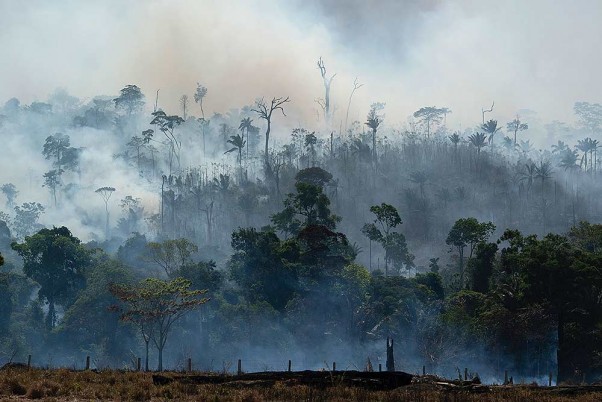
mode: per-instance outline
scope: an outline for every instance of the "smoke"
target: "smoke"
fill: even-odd
[[[205,103],[209,112],[224,112],[231,108],[251,103],[256,97],[290,96],[293,102],[288,109],[291,122],[314,126],[320,108],[314,100],[324,95],[316,61],[322,55],[330,74],[338,73],[332,84],[335,126],[343,121],[354,77],[366,85],[356,93],[350,119],[363,119],[372,101],[387,102],[387,122],[394,125],[405,122],[410,113],[426,105],[448,106],[454,111],[447,121],[451,129],[479,124],[481,108],[497,102],[493,118],[510,119],[521,109],[535,110],[543,119],[572,121],[572,105],[576,100],[594,101],[602,86],[597,69],[600,60],[593,50],[602,30],[596,22],[602,15],[602,5],[596,1],[559,2],[531,1],[484,2],[396,1],[365,2],[319,0],[287,3],[263,0],[250,2],[188,1],[153,1],[143,2],[34,2],[3,3],[0,7],[3,28],[0,37],[5,61],[0,67],[0,100],[16,96],[26,102],[41,98],[59,85],[84,98],[107,92],[115,93],[128,82],[138,84],[151,99],[160,88],[160,104],[168,111],[179,112],[178,99],[184,93],[191,95],[198,80],[210,89]]]

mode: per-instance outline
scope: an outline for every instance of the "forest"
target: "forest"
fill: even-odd
[[[13,161],[17,170],[0,173],[3,202],[0,214],[0,363],[24,361],[30,354],[36,367],[81,367],[86,355],[97,368],[133,368],[140,357],[145,370],[182,369],[190,358],[198,370],[231,371],[240,358],[248,371],[285,370],[288,359],[299,369],[321,369],[336,361],[339,367],[359,370],[385,363],[385,339],[395,339],[395,369],[413,373],[424,367],[428,372],[455,378],[465,366],[487,383],[502,382],[504,370],[525,381],[547,383],[550,371],[558,383],[597,382],[602,377],[602,167],[597,152],[602,124],[602,105],[576,101],[573,123],[543,122],[527,111],[507,121],[496,117],[496,102],[481,109],[466,130],[450,130],[446,123],[451,107],[423,106],[414,111],[401,127],[386,122],[397,113],[382,102],[373,103],[362,120],[334,119],[328,96],[333,76],[319,57],[316,76],[325,82],[316,131],[287,120],[287,109],[296,101],[280,93],[225,112],[208,114],[203,107],[212,91],[200,83],[178,99],[179,110],[163,110],[160,91],[144,91],[133,83],[124,86],[113,95],[79,99],[59,89],[46,100],[24,104],[12,97],[0,110],[0,135],[5,145],[2,158]],[[545,146],[536,146],[531,133],[545,134]],[[362,86],[356,81],[347,103]]]

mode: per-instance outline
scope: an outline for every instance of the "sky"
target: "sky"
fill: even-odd
[[[536,0],[475,1],[347,0],[277,0],[219,1],[210,0],[86,1],[82,0],[30,1],[0,0],[0,46],[3,55],[0,64],[0,105],[13,96],[25,103],[45,99],[58,87],[86,101],[97,95],[116,95],[125,84],[138,84],[152,103],[156,89],[160,89],[160,105],[170,113],[179,113],[178,100],[183,93],[191,98],[198,81],[209,89],[204,105],[206,112],[221,112],[251,104],[259,97],[290,96],[287,115],[296,124],[311,126],[318,123],[316,99],[325,96],[316,61],[322,56],[329,74],[336,74],[331,88],[336,122],[343,121],[354,79],[365,85],[354,94],[349,118],[363,121],[372,102],[386,102],[386,122],[391,125],[404,124],[412,113],[425,105],[451,108],[447,123],[451,129],[470,127],[480,122],[482,109],[496,102],[493,117],[507,122],[523,109],[533,110],[541,120],[574,122],[572,108],[575,101],[600,102],[602,91],[600,40],[602,33],[602,2],[598,0],[552,1]]]

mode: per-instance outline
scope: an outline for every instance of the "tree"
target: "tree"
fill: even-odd
[[[352,98],[355,92],[356,91],[364,85],[365,84],[359,84],[357,77],[356,77],[353,84],[353,88],[350,94],[346,113],[345,126],[345,132],[347,132],[347,127],[349,115],[350,105],[351,107]]]
[[[39,284],[38,297],[48,304],[48,312],[46,320],[47,329],[53,329],[57,321],[55,305],[69,306],[74,300],[78,290],[83,288],[85,282],[83,273],[90,264],[90,252],[82,245],[80,240],[72,235],[66,227],[53,228],[51,229],[43,229],[34,235],[25,237],[25,241],[21,243],[13,242],[10,247],[24,259],[23,271],[27,277],[31,278]]]
[[[481,223],[475,218],[461,218],[455,222],[450,231],[445,243],[457,249],[459,256],[460,286],[464,287],[464,258],[466,246],[469,250],[468,260],[470,260],[477,245],[482,242],[486,241],[491,235],[495,229],[495,225],[490,222],[485,222]]]
[[[156,242],[151,242],[147,244],[148,255],[149,259],[153,261],[163,269],[169,278],[173,278],[180,268],[187,264],[193,263],[191,258],[194,253],[198,252],[198,248],[195,244],[184,238],[179,239],[171,240],[166,240],[160,243]]]
[[[271,219],[278,230],[288,234],[298,234],[303,228],[314,225],[322,225],[330,229],[334,229],[341,218],[331,213],[330,208],[330,201],[327,196],[323,191],[322,187],[305,182],[297,182],[295,185],[296,193],[289,193],[284,201],[284,210],[273,215]]]
[[[54,206],[57,207],[57,198],[56,193],[57,189],[61,184],[61,174],[64,172],[61,170],[51,170],[43,175],[44,179],[44,186],[50,189],[54,202]]]
[[[12,208],[14,205],[14,203],[17,196],[19,192],[18,191],[13,183],[6,183],[1,186],[0,189],[7,199],[6,206]]]
[[[241,134],[243,139],[245,138],[245,133],[246,131],[247,138],[246,143],[247,147],[246,152],[246,157],[248,160],[249,144],[249,133],[253,126],[252,124],[253,120],[249,117],[247,117],[242,119],[239,126],[239,130],[241,130]]]
[[[477,150],[477,165],[480,158],[480,154],[481,148],[482,148],[487,145],[486,142],[486,135],[483,133],[476,133],[469,136],[469,141]]]
[[[507,130],[508,132],[512,132],[514,135],[514,144],[516,147],[517,141],[517,133],[520,131],[524,131],[528,129],[528,124],[521,122],[520,118],[518,116],[512,121],[507,123]]]
[[[418,119],[426,126],[427,130],[427,139],[430,135],[431,129],[431,124],[437,124],[441,123],[446,115],[452,112],[447,108],[438,108],[433,106],[431,107],[423,107],[414,113],[413,117]]]
[[[23,238],[33,233],[34,231],[39,230],[40,226],[38,222],[40,215],[44,212],[44,208],[40,203],[32,202],[24,203],[20,206],[15,206],[15,210],[14,231],[18,238]]]
[[[197,82],[197,87],[194,96],[194,101],[199,104],[202,115],[202,118],[204,121],[205,117],[203,107],[203,100],[207,94],[207,88]]]
[[[402,223],[401,219],[395,207],[385,203],[379,205],[371,206],[369,210],[377,216],[373,223],[365,224],[362,229],[362,233],[372,241],[380,243],[385,251],[385,276],[388,276],[388,266],[391,262],[398,271],[404,268],[409,269],[413,264],[414,257],[409,253],[404,235],[393,230]]]
[[[383,118],[382,116],[378,115],[378,111],[384,109],[384,104],[380,103],[372,104],[365,123],[372,131],[372,160],[376,167],[377,162],[376,145],[376,134],[379,127],[382,124]]]
[[[330,89],[333,78],[336,76],[336,73],[329,78],[327,77],[326,68],[324,62],[321,57],[320,57],[317,63],[323,82],[325,90],[325,96],[323,104],[321,102],[320,104],[322,107],[324,112],[324,116],[327,122],[329,122],[331,118],[330,103]]]
[[[184,94],[184,95],[181,96],[180,101],[180,105],[182,109],[182,112],[183,120],[186,120],[187,116],[188,100],[188,96]]]
[[[251,109],[253,111],[257,113],[261,119],[265,120],[267,124],[265,135],[265,152],[264,156],[266,171],[270,176],[271,170],[269,160],[269,138],[271,130],[272,113],[276,110],[280,110],[285,117],[286,115],[282,106],[289,101],[289,97],[284,98],[282,97],[276,98],[274,97],[268,107],[268,105],[263,98],[259,99],[255,102],[255,108]]]
[[[231,138],[226,142],[234,147],[225,152],[225,154],[236,151],[238,151],[237,160],[239,164],[241,183],[242,181],[242,150],[244,149],[246,142],[241,135],[237,134],[229,137]]]
[[[42,153],[46,159],[54,159],[53,165],[57,170],[61,170],[61,168],[64,162],[64,157],[68,150],[70,146],[70,140],[69,136],[61,133],[56,133],[55,135],[47,137],[44,144]]]
[[[153,278],[147,278],[135,286],[113,284],[110,288],[111,293],[123,302],[124,306],[120,309],[122,321],[132,323],[138,327],[147,345],[147,362],[148,360],[148,340],[152,340],[158,351],[158,370],[163,371],[163,351],[174,323],[176,322],[188,312],[208,302],[208,298],[203,297],[205,290],[190,290],[191,281],[181,278],[176,278],[170,281],[164,281]]]
[[[489,144],[493,143],[494,136],[497,132],[501,130],[501,127],[498,127],[498,123],[497,120],[492,119],[482,124],[480,128],[487,134],[489,135]]]
[[[133,113],[140,111],[144,105],[144,96],[141,91],[139,87],[135,85],[127,85],[122,89],[120,90],[120,94],[118,98],[113,99],[116,108],[125,110],[130,117]]]
[[[174,135],[175,128],[185,121],[180,116],[174,115],[168,116],[164,111],[160,110],[151,114],[155,117],[149,124],[158,125],[166,137],[170,147],[169,170],[169,175],[171,175],[173,158],[175,155],[178,165],[178,170],[181,166],[180,161],[181,141]]]
[[[101,187],[96,190],[95,189],[95,193],[99,194],[103,200],[105,204],[106,217],[105,228],[105,235],[108,241],[109,233],[109,215],[108,202],[112,194],[116,189],[112,187]]]

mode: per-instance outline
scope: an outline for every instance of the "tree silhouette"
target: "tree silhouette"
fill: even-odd
[[[487,134],[489,135],[488,142],[489,140],[489,145],[493,143],[494,136],[497,132],[501,130],[501,127],[498,127],[497,122],[498,124],[497,120],[490,120],[485,123],[481,125],[481,129]]]
[[[124,109],[129,117],[135,112],[140,111],[144,105],[144,96],[141,91],[139,87],[135,85],[126,85],[120,92],[120,96],[112,100],[114,101],[116,109]]]
[[[96,190],[95,189],[95,193],[99,194],[103,200],[105,204],[106,217],[105,228],[105,234],[107,241],[109,237],[109,215],[108,202],[112,194],[115,190],[115,188],[111,187],[101,187]]]
[[[170,281],[164,281],[153,278],[147,278],[138,285],[134,286],[115,284],[111,285],[110,290],[112,294],[124,303],[123,307],[114,309],[121,312],[121,320],[125,322],[133,322],[140,330],[144,339],[151,339],[158,350],[158,371],[163,371],[163,351],[174,323],[184,316],[187,312],[197,308],[201,305],[207,303],[210,299],[203,297],[207,290],[190,290],[191,281],[181,278],[177,278]]]
[[[260,118],[266,121],[267,125],[265,136],[265,141],[264,160],[266,171],[270,176],[271,174],[271,170],[269,156],[269,138],[271,130],[272,115],[275,110],[280,110],[285,117],[286,115],[283,108],[284,104],[290,102],[289,97],[284,98],[280,97],[278,98],[274,97],[268,105],[263,98],[256,100],[255,107],[251,110],[258,114]]]
[[[321,57],[320,57],[317,63],[323,82],[325,90],[325,96],[323,104],[320,103],[323,109],[325,118],[328,123],[331,119],[330,100],[330,89],[333,78],[336,76],[336,73],[329,78],[327,77],[326,68],[324,62]]]
[[[518,116],[514,119],[514,120],[508,123],[507,124],[507,130],[508,132],[512,132],[514,135],[514,145],[518,144],[517,143],[517,133],[520,131],[524,131],[528,129],[528,124],[521,122]]]
[[[418,119],[422,121],[426,125],[427,131],[427,138],[430,137],[431,127],[432,124],[439,124],[443,120],[445,116],[452,112],[447,108],[438,108],[434,106],[429,107],[423,107],[417,111],[413,113],[413,117]]]

